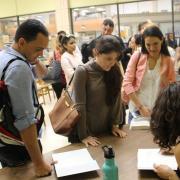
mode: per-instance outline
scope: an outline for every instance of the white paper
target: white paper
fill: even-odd
[[[146,117],[142,117],[138,116],[138,117],[132,119],[130,125],[130,129],[149,129],[150,127],[150,118]]]
[[[167,165],[173,169],[173,170],[177,170],[177,168],[178,166],[174,155],[164,155],[160,153],[160,149],[138,149],[137,158],[137,168],[141,170],[151,170],[155,169],[153,167],[154,164],[160,164]]]
[[[83,149],[75,150],[62,153],[51,154],[54,161],[59,161],[57,162],[59,163],[55,164],[55,168],[57,176],[57,177],[61,177],[86,172],[97,170],[99,169],[99,167],[95,159],[94,161],[86,148]]]

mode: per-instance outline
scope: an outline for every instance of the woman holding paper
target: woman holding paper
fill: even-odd
[[[132,55],[127,67],[123,82],[122,97],[123,100],[128,103],[129,102],[130,120],[134,117],[131,117],[133,113],[137,112],[143,117],[150,117],[153,106],[158,94],[161,89],[165,87],[171,82],[175,82],[175,74],[173,62],[169,54],[169,52],[165,43],[165,40],[161,31],[157,26],[153,25],[147,27],[144,32],[142,36],[142,48],[141,52],[137,52]]]
[[[78,122],[76,127],[70,136],[68,141],[73,142],[81,141],[87,146],[89,145],[96,146],[100,144],[100,142],[96,136],[111,132],[114,136],[125,137],[126,133],[122,130],[121,107],[120,90],[121,86],[122,78],[119,67],[117,64],[120,54],[120,50],[121,48],[118,40],[115,36],[109,35],[104,35],[99,38],[96,43],[95,50],[95,59],[89,61],[84,65],[79,66],[76,70],[74,77],[73,86],[73,91],[75,103],[77,104],[77,109],[80,111],[81,117]]]
[[[178,169],[177,172],[174,171],[169,167],[165,165],[157,164],[154,165],[154,170],[160,177],[164,179],[175,180],[179,180],[180,176],[180,170],[179,172],[180,164],[180,82],[176,82],[169,85],[168,87],[161,91],[156,101],[155,106],[153,109],[151,117],[150,126],[151,124],[151,130],[154,136],[154,141],[162,148],[173,150],[178,165]]]

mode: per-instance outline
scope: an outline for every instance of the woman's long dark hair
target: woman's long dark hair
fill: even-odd
[[[120,92],[122,81],[122,74],[121,74],[119,66],[116,63],[111,69],[110,71],[105,71],[104,74],[104,80],[106,87],[107,92],[106,95],[106,101],[107,105],[113,105],[116,101],[119,94],[120,96]]]
[[[151,130],[154,136],[154,141],[161,147],[166,148],[170,148],[180,142],[177,142],[177,138],[180,137],[180,82],[176,82],[171,84],[167,87],[161,91],[157,99],[154,107],[152,112],[150,124]]]
[[[161,31],[157,26],[153,25],[152,25],[148,27],[144,30],[142,37],[142,53],[147,54],[149,54],[145,46],[145,38],[148,37],[156,37],[160,39],[161,40],[162,40],[161,50],[160,53],[167,56],[170,56],[167,46],[165,39]]]
[[[86,43],[82,44],[81,49],[82,58],[82,62],[85,64],[86,63],[89,61],[89,57],[93,57],[92,58],[94,57],[93,52],[94,47],[95,49],[96,38],[94,41],[93,39],[90,43]]]
[[[118,64],[115,64],[109,71],[105,71],[104,74],[104,80],[106,87],[106,102],[108,106],[113,105],[116,101],[119,94],[120,96],[120,92],[122,80],[122,76]],[[121,49],[122,49],[119,41],[117,37],[112,35],[106,35],[102,36],[97,40],[96,45],[95,47],[99,54],[107,54],[113,52],[117,52],[117,54],[121,55]],[[120,58],[117,58],[117,62],[118,60]]]
[[[71,39],[75,39],[75,36],[73,35],[64,35],[60,37],[59,36],[60,43],[62,46],[64,51],[68,51],[67,50],[64,45],[68,45],[67,44]]]

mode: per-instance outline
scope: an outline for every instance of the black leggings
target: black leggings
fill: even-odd
[[[67,86],[59,82],[57,83],[52,84],[52,87],[55,92],[57,98],[58,100],[61,95],[63,88],[64,88]]]

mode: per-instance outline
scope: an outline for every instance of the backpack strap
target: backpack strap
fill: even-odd
[[[21,60],[27,63],[28,65],[29,67],[29,65],[26,61],[19,57],[18,57],[11,59],[7,64],[3,70],[2,73],[1,80],[4,80],[5,74],[6,71],[10,64],[16,60]]]
[[[16,60],[20,60],[23,61],[30,67],[29,63],[21,58],[20,57],[16,57],[12,59],[7,63],[7,64],[3,70],[2,72],[1,81],[3,81],[5,77],[6,70],[7,70],[10,64]],[[32,85],[33,96],[34,106],[37,107],[39,106],[39,102],[36,90],[34,83],[34,81]]]

